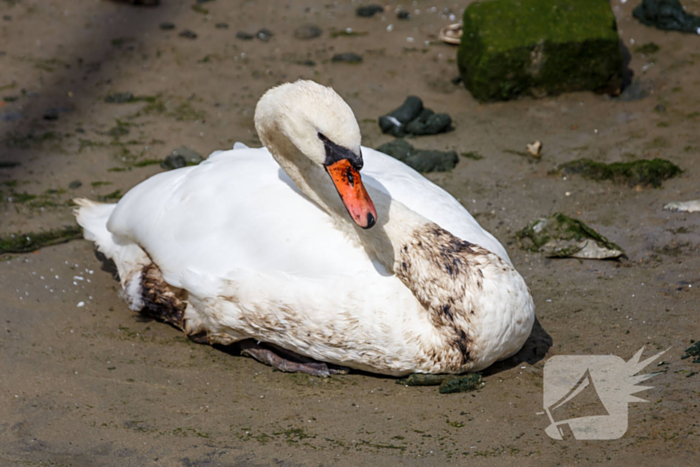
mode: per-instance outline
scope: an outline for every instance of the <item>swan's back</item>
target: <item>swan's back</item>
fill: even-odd
[[[280,168],[266,149],[246,148],[214,153],[199,166],[181,169],[156,175],[129,191],[119,203],[110,218],[107,226],[119,242],[133,241],[141,246],[161,269],[166,281],[179,287],[183,272],[190,270],[216,277],[227,277],[241,270],[284,273],[300,277],[327,277],[332,275],[387,274],[383,266],[370,260],[362,248],[351,243],[334,225],[330,217],[304,196]],[[505,250],[453,197],[399,161],[369,148],[362,148],[365,165],[362,173],[365,184],[389,194],[395,199],[459,237],[488,249],[507,260]]]

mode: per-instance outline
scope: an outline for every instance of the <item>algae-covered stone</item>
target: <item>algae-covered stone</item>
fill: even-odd
[[[376,149],[403,162],[415,170],[422,172],[440,172],[451,171],[459,161],[459,157],[455,151],[417,150],[409,143],[401,139],[396,140],[382,145]]]
[[[623,64],[615,18],[607,0],[493,0],[469,4],[463,15],[463,32],[458,55],[458,65],[465,85],[478,100],[485,101],[512,99],[523,94],[542,95],[585,90],[617,92],[620,86]]]
[[[473,373],[444,381],[440,386],[439,391],[442,394],[448,394],[462,392],[468,392],[483,388],[485,384],[482,380],[482,375],[479,373]]]
[[[624,250],[579,220],[560,213],[556,213],[548,217],[537,219],[529,223],[527,227],[516,233],[520,246],[525,250],[543,252],[546,256],[559,258],[570,257],[582,259],[602,259],[617,258],[624,255]]]
[[[625,183],[631,186],[650,187],[659,188],[664,180],[674,177],[682,173],[682,169],[668,160],[657,158],[650,160],[640,160],[628,162],[603,163],[594,161],[586,158],[582,158],[560,165],[557,170],[562,175],[579,174],[585,178],[597,180],[611,180],[617,183]]]

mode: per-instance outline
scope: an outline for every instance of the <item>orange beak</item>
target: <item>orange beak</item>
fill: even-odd
[[[325,167],[332,180],[350,216],[358,226],[364,229],[370,228],[376,223],[377,215],[376,210],[361,180],[360,174],[350,163],[347,159],[342,159]]]

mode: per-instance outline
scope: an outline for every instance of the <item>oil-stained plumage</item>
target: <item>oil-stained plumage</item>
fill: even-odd
[[[456,199],[403,163],[360,144],[360,131],[351,109],[333,90],[306,80],[271,88],[257,104],[255,126],[265,147],[256,149],[237,144],[233,150],[215,152],[201,165],[158,174],[130,190],[115,206],[78,199],[77,220],[98,249],[117,264],[125,300],[133,310],[146,310],[179,327],[199,341],[227,344],[250,339],[321,362],[388,375],[415,373],[456,373],[479,370],[518,352],[530,333],[534,319],[534,304],[525,282],[513,267],[502,245],[479,225]],[[364,214],[364,188],[377,214]],[[327,167],[340,167],[348,172],[339,178]],[[354,188],[343,194],[342,183]]]

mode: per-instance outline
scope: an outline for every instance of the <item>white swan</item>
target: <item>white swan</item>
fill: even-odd
[[[133,310],[146,310],[172,323],[200,341],[225,344],[252,339],[248,354],[285,370],[327,375],[330,367],[294,355],[309,357],[316,361],[395,376],[411,373],[457,373],[480,370],[517,352],[530,334],[534,319],[534,305],[527,286],[511,264],[505,250],[453,197],[396,159],[360,145],[360,131],[352,110],[333,90],[310,81],[299,81],[270,89],[256,105],[255,126],[266,148],[253,149],[237,144],[231,151],[215,152],[201,165],[158,174],[130,190],[116,205],[78,200],[77,218],[88,239],[117,264],[125,298]]]

